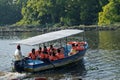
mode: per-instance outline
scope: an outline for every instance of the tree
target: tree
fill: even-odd
[[[99,20],[98,25],[106,25],[113,24],[117,22],[120,22],[120,1],[118,0],[110,0],[108,4],[103,7],[103,11],[99,13]]]
[[[18,21],[22,18],[21,13],[17,8],[16,6],[18,6],[14,4],[13,1],[14,0],[0,0],[0,25],[12,24],[17,22]]]
[[[21,25],[38,25],[42,24],[42,25],[47,23],[48,24],[52,24],[61,23],[61,22],[65,24],[63,25],[78,25],[82,24],[87,25],[96,24],[98,21],[98,13],[101,9],[100,5],[105,5],[104,0],[92,0],[93,1],[87,0],[81,0],[83,1],[79,0],[27,0],[26,4],[22,7],[22,16],[23,16],[22,20],[19,20],[21,21],[16,24]],[[105,0],[106,1],[108,0]]]
[[[35,25],[39,25],[39,24],[44,22],[44,17],[49,14],[47,14],[47,9],[50,9],[48,8],[50,5],[50,0],[28,0],[26,5],[22,8],[22,12],[23,18],[20,22],[16,23],[19,25],[27,25],[31,24]]]
[[[87,0],[83,0],[85,1],[81,1],[82,6],[81,4],[81,10],[80,14],[81,24],[89,25],[93,24],[97,24],[96,23],[98,20],[98,13],[100,10],[100,4],[99,0],[89,0],[91,1]]]

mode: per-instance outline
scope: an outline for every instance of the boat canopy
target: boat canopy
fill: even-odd
[[[19,44],[30,45],[32,45],[30,46],[35,45],[47,42],[59,39],[67,37],[73,35],[83,32],[83,30],[73,29],[66,29],[64,30],[56,31],[43,34],[36,36],[26,39],[15,42],[11,43],[14,44]]]

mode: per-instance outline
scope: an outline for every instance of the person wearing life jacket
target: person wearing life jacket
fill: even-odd
[[[84,44],[78,44],[80,43],[76,44],[76,49],[77,51],[81,51],[85,49],[83,45]]]
[[[78,42],[74,41],[69,42],[67,43],[69,44],[73,45],[71,44],[76,44]]]
[[[41,60],[45,58],[45,56],[42,51],[42,48],[40,46],[39,48],[35,53],[38,59],[40,58]]]
[[[56,51],[57,49],[52,46],[54,45],[50,45],[49,49],[48,50],[49,55],[53,50]]]
[[[70,53],[68,53],[69,56],[73,55],[77,53],[76,46],[75,44],[72,44],[72,47]]]
[[[35,60],[37,58],[35,54],[35,50],[34,47],[30,53],[29,53],[28,57],[33,60]]]
[[[49,60],[53,61],[58,59],[56,55],[56,53],[54,49],[52,49],[50,54],[49,55]]]
[[[60,49],[57,49],[57,51],[56,55],[58,59],[66,58],[65,57],[63,53],[62,53]]]
[[[78,45],[84,46],[86,43],[87,42],[82,41],[77,43],[79,44]]]
[[[42,51],[44,55],[44,58],[47,59],[49,58],[48,51],[47,47],[45,46],[44,45],[43,51]]]

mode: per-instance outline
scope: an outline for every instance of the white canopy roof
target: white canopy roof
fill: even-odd
[[[15,42],[11,43],[14,44],[19,44],[30,45],[34,45],[43,43],[55,40],[66,37],[77,34],[83,32],[83,30],[71,29],[65,29],[67,30],[63,30],[51,32],[40,35],[36,36],[26,39]]]

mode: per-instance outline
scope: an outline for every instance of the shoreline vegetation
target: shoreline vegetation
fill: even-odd
[[[37,27],[29,26],[25,27],[21,27],[9,26],[0,27],[0,32],[31,32],[35,31],[40,32],[44,32],[55,31],[65,29],[79,29],[87,31],[97,31],[95,30],[102,31],[115,30],[119,29],[120,27],[120,26],[103,26],[93,25],[87,26],[82,25],[78,26],[68,26],[54,27],[44,27],[46,28]]]

